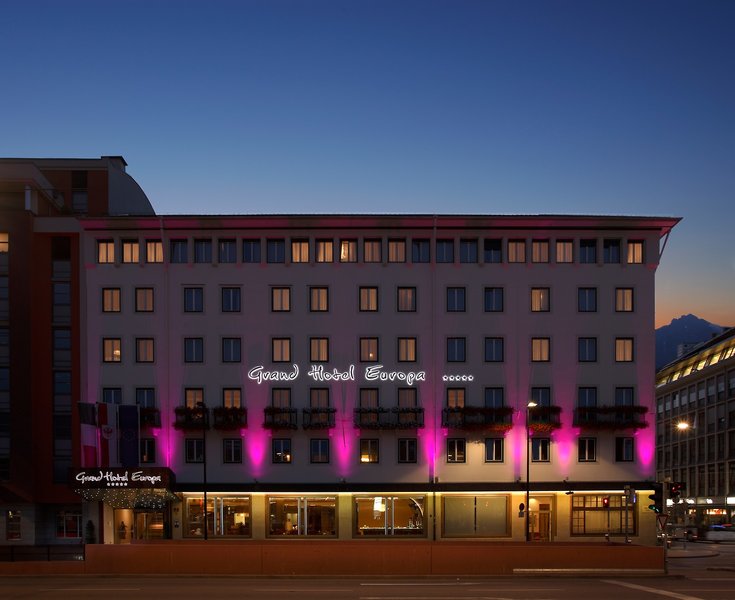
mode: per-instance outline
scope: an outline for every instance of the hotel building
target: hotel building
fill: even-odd
[[[157,215],[119,156],[90,160],[0,160],[3,225],[0,229],[0,449],[0,502],[6,543],[53,543],[61,538],[116,543],[157,539],[387,539],[537,541],[602,540],[606,535],[655,544],[655,518],[644,500],[654,489],[654,277],[666,237],[679,219],[661,217],[438,215]]]

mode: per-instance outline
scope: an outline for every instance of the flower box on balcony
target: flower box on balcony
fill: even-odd
[[[336,409],[332,407],[313,407],[309,408],[304,408],[302,412],[302,426],[304,430],[330,429],[335,427],[335,417]]]
[[[513,407],[487,407],[465,406],[463,407],[451,407],[443,409],[442,416],[442,425],[449,428],[471,430],[478,430],[498,432],[507,432],[512,426],[512,421]]]
[[[209,429],[209,421],[207,409],[201,406],[191,407],[184,407],[174,407],[175,417],[174,428],[189,431]]]
[[[560,418],[561,410],[561,406],[536,406],[528,410],[528,414],[529,420],[528,425],[529,429],[535,433],[549,433],[561,427],[561,422]]]
[[[395,427],[398,429],[419,429],[424,427],[424,409],[421,407],[394,407],[390,411],[396,415],[395,420]]]
[[[267,429],[277,430],[278,429],[297,429],[297,409],[288,407],[277,407],[269,406],[264,409],[264,420],[263,427]]]
[[[390,419],[391,414],[388,408],[378,407],[359,407],[354,409],[354,427],[361,429],[371,429],[375,430],[382,429],[395,429],[397,424]]]
[[[243,407],[215,407],[213,410],[214,424],[214,429],[225,430],[233,430],[247,427],[247,410]]]
[[[641,429],[648,426],[645,416],[648,411],[648,407],[636,405],[620,406],[578,407],[575,411],[574,426],[589,430],[608,430]]]

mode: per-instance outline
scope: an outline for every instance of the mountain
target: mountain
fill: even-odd
[[[682,345],[693,346],[709,339],[715,335],[722,333],[725,328],[711,323],[692,314],[688,314],[675,319],[669,324],[656,329],[656,369],[658,370],[670,362],[676,359],[678,355],[678,348]]]

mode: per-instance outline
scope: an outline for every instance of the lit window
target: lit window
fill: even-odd
[[[310,312],[325,312],[329,310],[328,293],[328,288],[324,287],[310,287]]]
[[[9,234],[4,232],[0,232],[0,254],[5,254],[9,252]]]
[[[397,290],[397,312],[412,312],[416,311],[416,287],[399,287]]]
[[[237,247],[235,239],[220,239],[218,242],[218,262],[223,264],[232,263],[236,263],[237,259]]]
[[[485,362],[503,362],[504,358],[504,339],[501,337],[485,337]]]
[[[276,408],[291,408],[291,390],[288,388],[272,388],[272,406]]]
[[[388,241],[388,262],[406,262],[406,244],[405,240],[393,239]]]
[[[97,245],[97,262],[101,264],[110,264],[115,262],[115,246],[113,240],[98,240]]]
[[[607,264],[615,264],[620,263],[620,240],[614,239],[605,239],[603,242],[603,262]]]
[[[465,287],[449,287],[447,290],[447,312],[465,312],[466,308],[465,295]]]
[[[238,287],[224,287],[221,291],[221,308],[222,312],[240,312],[241,308],[241,289]]]
[[[502,263],[503,258],[502,247],[502,239],[484,239],[484,263]]]
[[[504,308],[504,292],[502,287],[486,287],[484,290],[484,308],[485,312],[503,312]]]
[[[597,312],[597,288],[578,288],[578,312]]]
[[[537,263],[549,263],[549,240],[532,240],[532,262]]]
[[[550,338],[532,338],[532,362],[548,362],[550,359]]]
[[[531,441],[532,443],[531,454],[532,462],[550,462],[550,438],[538,438],[534,437]]]
[[[593,264],[597,262],[597,239],[582,239],[579,243],[579,262],[585,264]]]
[[[222,339],[222,363],[237,363],[241,362],[241,338],[237,337],[226,337]]]
[[[310,362],[329,362],[329,342],[328,338],[310,338]]]
[[[503,438],[485,438],[485,462],[503,462],[504,458],[503,456],[504,440]]]
[[[271,289],[271,308],[273,312],[287,312],[291,310],[290,303],[290,295],[291,289],[287,287],[275,287]]]
[[[447,441],[447,463],[464,463],[466,459],[466,440],[462,438],[449,438]]]
[[[103,288],[102,293],[102,312],[120,312],[121,308],[121,295],[120,288]]]
[[[212,263],[212,243],[211,239],[194,239],[194,262],[203,264]]]
[[[259,239],[244,239],[242,243],[242,259],[243,263],[261,263],[261,243]]]
[[[310,408],[329,408],[329,388],[310,388]]]
[[[556,263],[573,263],[573,242],[570,240],[558,240],[556,243]]]
[[[454,240],[450,239],[442,239],[436,241],[436,263],[454,263]]]
[[[310,462],[320,464],[329,463],[329,439],[310,439]]]
[[[634,346],[632,338],[616,338],[615,343],[615,362],[632,362],[634,357]]]
[[[224,388],[222,391],[222,403],[223,407],[228,408],[238,408],[242,407],[242,393],[240,388]]]
[[[468,264],[470,263],[478,263],[478,241],[475,239],[461,239],[459,244],[460,254],[460,263]]]
[[[596,462],[596,438],[579,438],[578,443],[578,462]]]
[[[103,338],[103,362],[108,363],[117,362],[121,362],[121,338]]]
[[[339,258],[340,262],[357,262],[357,244],[356,240],[340,240],[340,256]]]
[[[417,341],[416,338],[411,337],[407,338],[398,338],[398,362],[415,362],[417,353],[416,345]]]
[[[139,250],[140,248],[138,240],[122,240],[122,263],[140,263]]]
[[[632,312],[634,308],[634,292],[632,288],[616,288],[615,297],[615,308],[616,312]]]
[[[309,263],[309,244],[308,240],[293,240],[291,243],[291,263]]]
[[[150,338],[136,338],[136,362],[143,363],[149,363],[154,362],[154,340]]]
[[[154,308],[154,292],[153,288],[135,288],[136,312],[153,312]]]
[[[360,463],[379,463],[379,439],[360,439]]]
[[[360,338],[360,362],[377,362],[378,358],[378,338]]]
[[[580,337],[578,340],[578,362],[595,362],[597,359],[597,338],[593,337]]]
[[[466,392],[465,388],[447,388],[446,393],[447,408],[463,408],[465,405],[465,398]]]
[[[381,239],[365,239],[363,243],[363,260],[367,263],[379,263],[382,261],[381,246]]]
[[[273,439],[272,446],[272,462],[276,464],[287,464],[291,463],[291,440],[287,438],[280,438],[278,439]]]
[[[291,342],[290,338],[272,338],[272,362],[291,362]]]
[[[171,240],[170,245],[170,263],[188,263],[188,242],[185,238],[180,240]]]
[[[508,240],[508,263],[526,263],[526,244],[525,240]]]
[[[333,240],[316,240],[316,262],[321,263],[330,263],[334,261],[333,253],[334,245]]]
[[[644,260],[644,248],[643,241],[628,241],[627,247],[628,251],[627,256],[627,264],[642,264]]]
[[[548,312],[550,309],[550,292],[549,288],[531,288],[531,312]]]
[[[447,339],[447,362],[464,362],[466,359],[466,338],[462,337],[452,337]]]
[[[204,342],[203,338],[199,337],[194,338],[184,338],[184,362],[189,363],[198,363],[203,362]]]
[[[159,240],[147,240],[146,243],[146,263],[163,263],[163,243]]]
[[[359,310],[363,312],[373,312],[378,310],[378,287],[360,287],[359,289],[360,299]]]
[[[202,405],[204,400],[203,395],[203,388],[186,388],[184,396],[185,404],[184,402],[185,407],[190,408],[194,408],[198,407]]]
[[[414,239],[412,242],[412,263],[426,263],[430,262],[430,243],[428,239]]]

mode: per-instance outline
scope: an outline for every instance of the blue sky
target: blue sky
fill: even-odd
[[[671,236],[658,273],[658,325],[688,311],[721,324],[735,325],[735,198],[735,1],[571,1],[217,1],[131,0],[116,2],[26,0],[3,3],[0,24],[0,156],[94,157],[121,153],[159,213],[365,212],[560,213],[668,215],[685,218]]]

